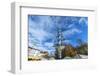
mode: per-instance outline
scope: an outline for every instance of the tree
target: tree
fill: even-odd
[[[76,56],[77,54],[77,52],[75,48],[71,45],[66,45],[64,49],[62,51],[62,55],[63,59],[65,57],[72,57],[72,58]]]
[[[81,39],[76,40],[78,41],[79,45],[80,46],[76,46],[78,47],[76,48],[78,52],[78,54],[88,55],[88,44],[83,42]]]

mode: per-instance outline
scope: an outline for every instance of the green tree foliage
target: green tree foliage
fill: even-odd
[[[77,41],[79,44],[79,46],[77,46],[77,49],[76,47],[78,54],[88,55],[88,44],[81,41],[83,40],[79,39]]]

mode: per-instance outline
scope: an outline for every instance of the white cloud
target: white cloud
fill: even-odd
[[[72,28],[74,25],[75,24],[72,24],[68,25],[68,28]]]
[[[81,24],[86,23],[84,24],[88,25],[88,23],[87,19],[82,17],[81,19],[80,17],[79,24]]]
[[[82,31],[78,29],[74,28],[72,29],[66,30],[64,33],[65,37],[67,35],[72,35],[76,33],[81,33]]]
[[[33,36],[39,40],[40,41],[44,40],[44,39],[48,34],[45,30],[39,29],[32,29],[30,28],[29,32],[31,32]]]
[[[53,45],[53,42],[45,42],[44,45],[48,47],[53,47],[54,43]]]
[[[52,37],[53,33],[48,32],[49,29],[52,29],[54,27],[51,20],[51,18],[49,16],[48,17],[47,16],[45,17],[45,16],[40,17],[40,21],[38,23],[31,20],[29,20],[29,23],[30,25],[29,25],[29,33],[31,33],[32,34],[32,37],[31,36],[29,36],[29,46],[34,47],[34,48],[37,48],[41,50],[47,51],[48,50],[48,51],[55,50],[52,47],[53,46],[53,43],[52,42],[44,42],[44,44],[42,42],[45,41],[45,39],[48,39],[48,38],[50,39]],[[35,45],[32,44],[37,41],[33,39],[36,38],[38,40],[38,44]],[[35,37],[33,38],[33,37]]]
[[[70,40],[64,40],[65,43],[70,43],[72,41]]]

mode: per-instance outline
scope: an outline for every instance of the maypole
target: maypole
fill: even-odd
[[[64,48],[63,43],[64,38],[63,35],[61,25],[59,22],[60,22],[60,17],[56,18],[58,17],[55,17],[55,22],[56,30],[55,41],[54,46],[56,50],[55,53],[55,58],[58,59],[62,59],[62,49]]]

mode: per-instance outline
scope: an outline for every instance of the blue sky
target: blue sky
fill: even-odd
[[[70,44],[75,47],[76,46],[78,45],[77,39],[81,39],[83,42],[87,42],[88,40],[88,17],[71,16],[50,16],[34,15],[28,15],[28,28],[29,26],[28,36],[29,46],[37,48],[41,50],[48,51],[48,52],[52,51],[56,51],[55,50],[53,46],[54,45],[55,37],[57,31],[56,27],[61,26],[63,34],[63,36],[65,40],[64,39],[64,44]]]

